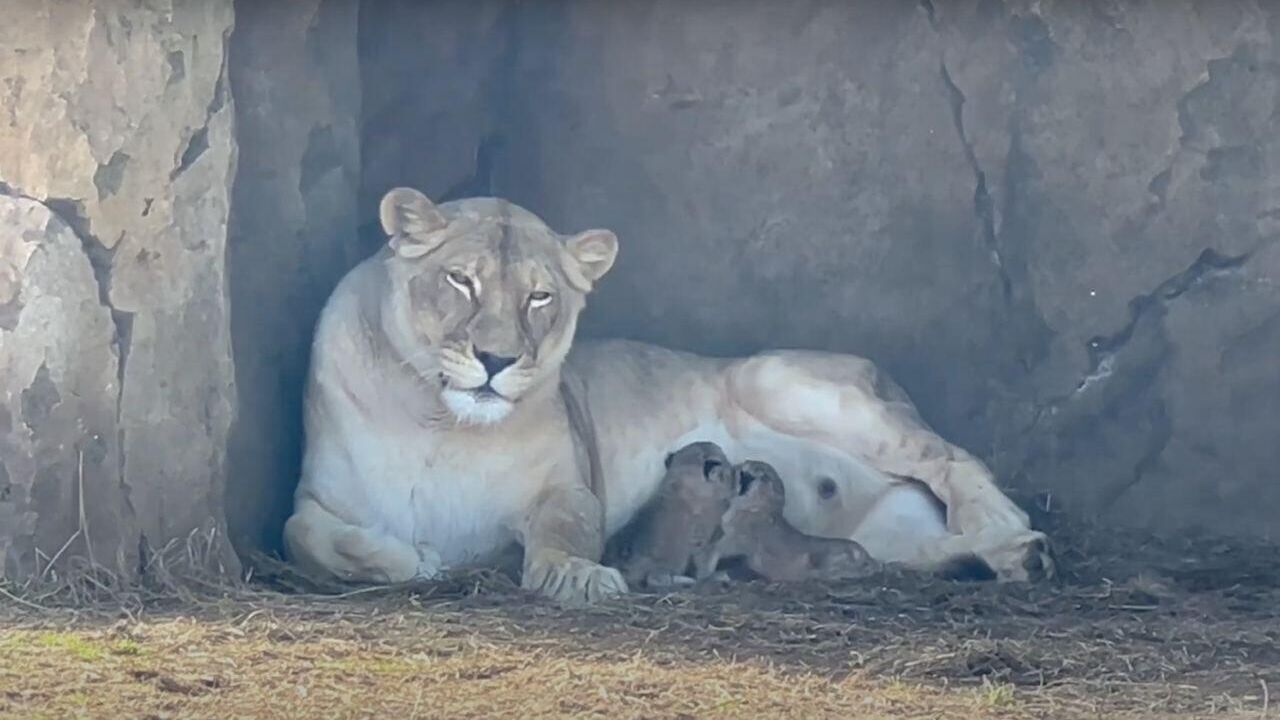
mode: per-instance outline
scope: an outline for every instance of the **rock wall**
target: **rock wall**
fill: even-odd
[[[365,194],[405,181],[437,194],[456,183],[521,201],[564,231],[603,224],[620,233],[620,260],[584,317],[583,334],[633,337],[725,355],[781,345],[852,351],[874,358],[898,377],[936,428],[987,459],[1016,495],[1088,516],[1162,530],[1194,528],[1275,537],[1280,503],[1280,413],[1279,199],[1280,8],[1250,0],[1150,3],[957,0],[693,4],[664,0],[619,4],[569,0],[551,3],[482,3],[468,11],[497,23],[457,22],[453,12],[411,2],[375,6],[400,45],[364,49],[365,95],[381,99],[365,126]],[[432,42],[443,26],[455,33],[443,44]]]
[[[503,128],[509,121],[503,116],[515,108],[505,69],[511,65],[510,53],[522,32],[511,3],[444,0],[426,5],[415,0],[381,0],[361,3],[360,44],[363,107],[361,140],[363,179],[359,202],[364,236],[370,247],[384,241],[377,223],[377,205],[387,190],[402,185],[418,188],[438,201],[492,194],[496,164],[506,146]]]
[[[358,246],[356,212],[360,167],[359,137],[360,87],[357,48],[358,0],[303,0],[288,2],[237,1],[236,30],[231,39],[229,75],[237,110],[237,138],[240,154],[233,195],[228,263],[232,305],[232,327],[239,411],[230,442],[226,505],[232,538],[241,550],[278,548],[283,523],[292,507],[292,492],[299,474],[302,435],[301,406],[313,325],[326,298],[343,273],[368,254]]]
[[[441,199],[495,193],[525,204],[565,231],[607,225],[622,236],[622,257],[583,320],[584,335],[632,337],[719,355],[786,345],[857,352],[877,360],[899,378],[937,429],[988,459],[1018,498],[1161,531],[1194,528],[1275,537],[1280,457],[1280,288],[1280,8],[1253,0],[1174,0],[1164,3],[961,0],[741,3],[336,0],[130,4],[25,0],[0,10],[0,574],[26,575],[60,550],[136,574],[151,550],[198,534],[214,539],[207,562],[233,570],[225,536],[244,550],[276,548],[299,468],[301,396],[313,321],[338,276],[377,246],[376,201],[391,185],[414,185]]]
[[[230,183],[236,157],[231,106],[224,69],[233,16],[229,0],[177,5],[79,2],[13,2],[0,9],[0,572],[20,576],[31,572],[63,548],[131,576],[145,566],[148,552],[197,534],[213,541],[200,559],[231,570],[236,560],[226,550],[222,503],[226,440],[234,405],[224,257]]]

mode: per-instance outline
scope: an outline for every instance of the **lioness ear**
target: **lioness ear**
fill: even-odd
[[[399,256],[408,259],[421,257],[436,249],[444,241],[443,231],[447,223],[444,217],[432,202],[422,193],[411,188],[399,187],[391,190],[382,198],[379,211],[381,224],[389,239],[389,245]]]
[[[576,262],[577,267],[587,284],[587,289],[607,273],[616,259],[618,248],[618,239],[612,231],[601,229],[594,229],[582,232],[567,239],[566,248]]]

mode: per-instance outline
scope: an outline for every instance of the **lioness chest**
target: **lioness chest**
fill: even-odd
[[[527,513],[548,484],[559,482],[558,468],[572,462],[572,447],[555,442],[528,447],[503,444],[490,437],[431,432],[399,433],[377,432],[365,427],[347,435],[354,446],[348,456],[361,467],[352,468],[366,496],[363,506],[370,515],[362,524],[370,525],[413,545],[428,544],[439,553],[446,567],[482,560],[520,540]]]

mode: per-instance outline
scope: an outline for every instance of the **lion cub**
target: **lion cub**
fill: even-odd
[[[747,461],[733,468],[738,490],[721,520],[722,536],[715,544],[709,563],[712,568],[723,559],[743,558],[750,570],[773,582],[797,581],[814,578],[856,578],[869,576],[881,568],[860,544],[851,540],[810,536],[799,531],[784,518],[785,489],[782,481],[772,465],[757,461]]]
[[[723,450],[712,442],[693,442],[668,455],[665,461],[666,471],[656,495],[639,520],[629,558],[623,565],[624,576],[629,584],[643,584],[651,588],[694,584],[694,580],[686,574],[691,563],[698,578],[710,575],[715,565],[710,565],[712,548],[721,520],[736,490],[735,474]]]

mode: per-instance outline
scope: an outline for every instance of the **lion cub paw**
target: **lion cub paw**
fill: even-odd
[[[439,575],[443,568],[443,561],[439,553],[427,543],[418,543],[415,547],[418,558],[416,579],[429,580]]]
[[[563,604],[577,604],[592,603],[628,592],[628,586],[622,575],[616,570],[579,557],[575,557],[559,551],[543,550],[527,561],[522,579],[522,587],[539,593]]]
[[[669,572],[658,571],[649,573],[645,579],[645,586],[654,589],[686,588],[694,586],[697,582],[694,578],[684,575],[676,574]]]

